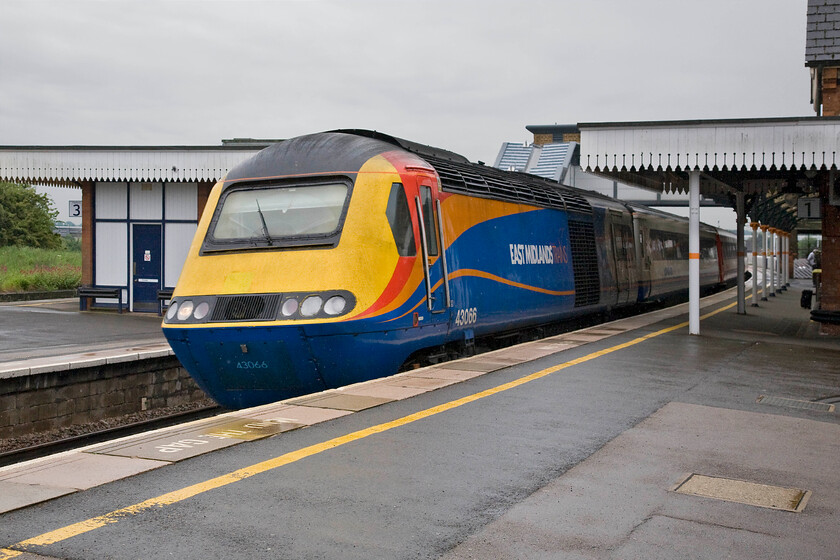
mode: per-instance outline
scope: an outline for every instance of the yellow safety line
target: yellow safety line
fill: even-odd
[[[48,532],[12,545],[23,550],[0,548],[0,560],[7,560],[24,554],[27,548],[34,546],[43,546],[60,542],[110,524],[116,523],[126,517],[152,508],[170,505],[200,494],[300,460],[355,441],[427,418],[464,405],[520,386],[572,366],[580,364],[687,326],[687,321],[596,352],[542,370],[492,388],[384,423],[351,433],[261,462],[206,481],[202,482],[123,508]],[[735,306],[736,302],[702,316],[702,320]]]

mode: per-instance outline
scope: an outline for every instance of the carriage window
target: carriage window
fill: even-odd
[[[405,192],[401,183],[393,183],[391,190],[387,207],[386,213],[396,245],[399,256],[416,256],[416,247],[413,226]]]
[[[717,248],[714,239],[708,238],[701,238],[701,259],[716,260],[717,258]]]
[[[634,256],[633,235],[629,226],[622,224],[613,224],[613,232],[614,244],[616,255],[616,259],[620,261],[626,261],[633,260]]]
[[[214,243],[225,244],[236,242],[247,243],[251,246],[286,246],[286,240],[324,238],[337,234],[349,190],[347,184],[337,183],[311,185],[277,186],[233,190],[224,195],[213,222],[209,236]]]
[[[435,213],[433,207],[431,188],[427,186],[420,186],[421,203],[423,210],[423,217],[428,245],[429,256],[438,256],[437,230],[435,220]]]

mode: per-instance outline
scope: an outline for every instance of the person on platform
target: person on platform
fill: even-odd
[[[820,268],[820,253],[819,249],[815,249],[810,252],[807,258],[807,261],[812,270]]]

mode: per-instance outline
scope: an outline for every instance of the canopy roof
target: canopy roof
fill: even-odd
[[[796,198],[816,193],[816,176],[827,173],[833,178],[840,161],[840,117],[785,118],[605,123],[578,123],[581,134],[581,166],[587,171],[607,176],[625,183],[663,193],[687,192],[689,171],[700,171],[700,193],[734,207],[734,195],[740,191],[747,196],[747,211],[752,219],[787,231],[796,226]]]
[[[72,185],[82,181],[215,181],[222,178],[227,171],[268,145],[269,141],[226,141],[222,146],[0,146],[0,180],[26,183]]]

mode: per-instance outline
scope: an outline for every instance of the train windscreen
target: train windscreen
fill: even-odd
[[[349,186],[343,183],[324,183],[313,185],[275,186],[233,189],[225,194],[221,199],[206,239],[205,249],[222,250],[234,248],[284,246],[306,244],[332,243],[331,238],[339,233],[341,220],[348,196]]]

